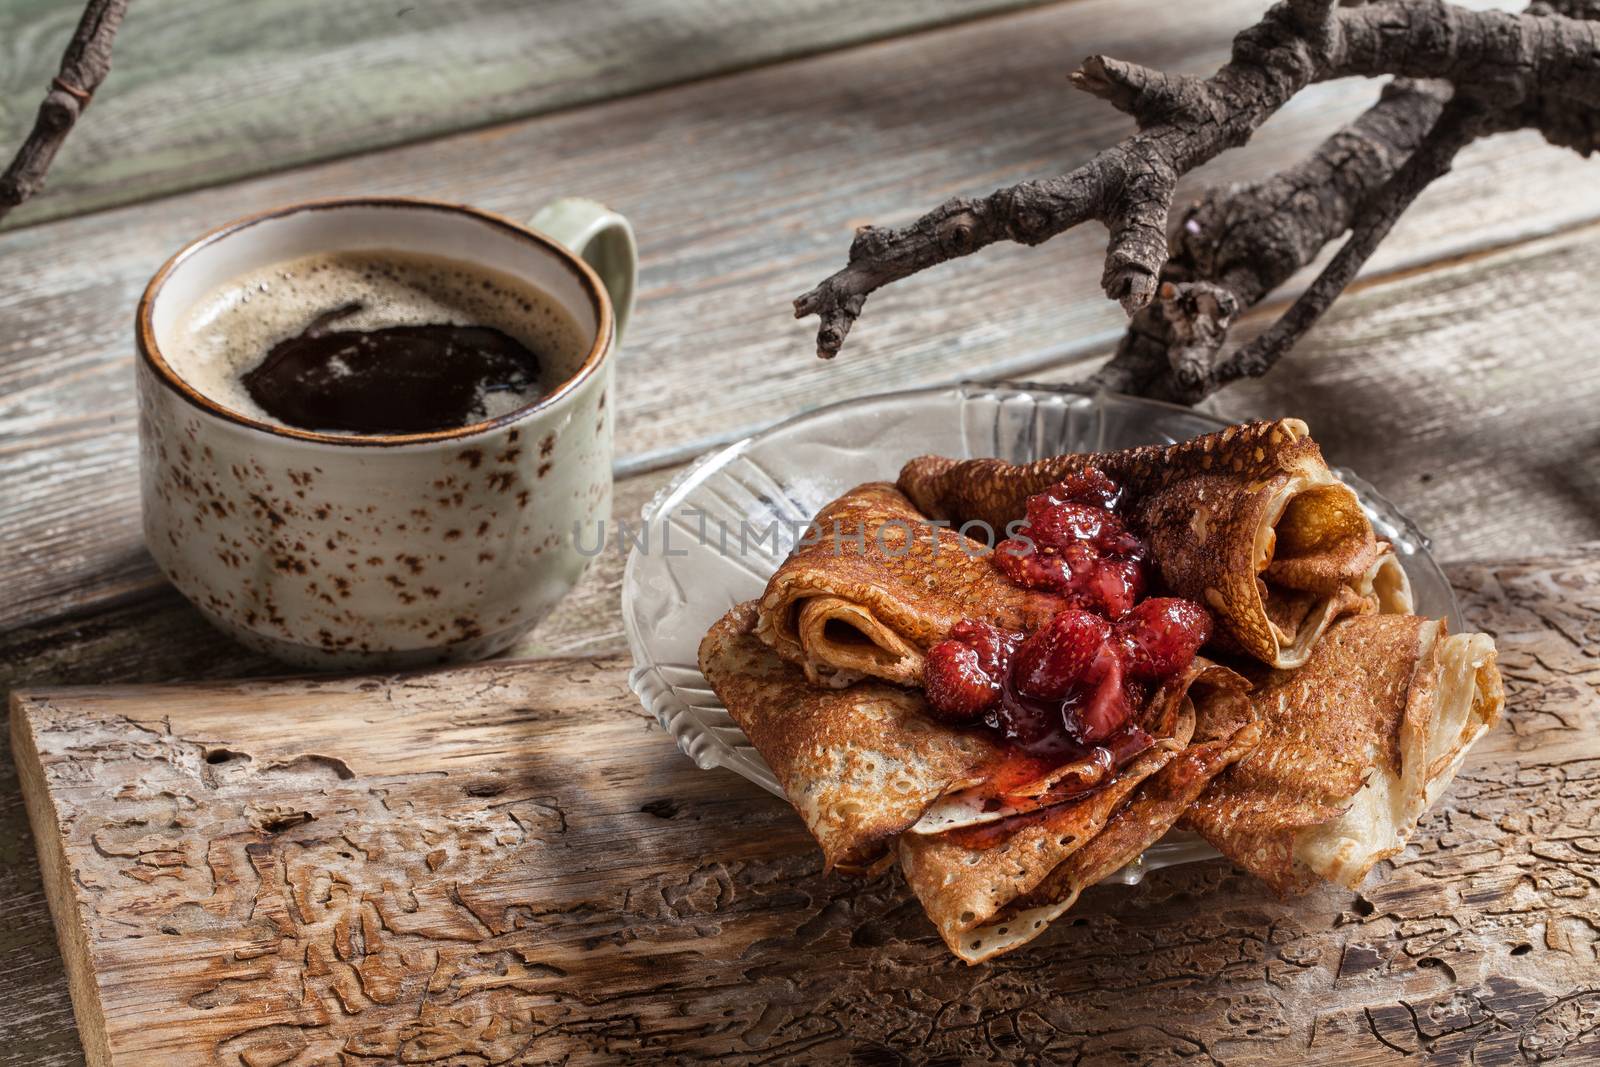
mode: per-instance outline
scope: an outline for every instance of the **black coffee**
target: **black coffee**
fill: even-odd
[[[587,338],[561,304],[524,281],[497,271],[442,257],[379,250],[329,253],[272,264],[226,282],[194,306],[165,354],[179,376],[216,402],[254,418],[301,429],[351,434],[398,434],[450,429],[496,417],[536,402],[576,371],[587,349]]]
[[[299,334],[276,343],[261,362],[242,376],[249,395],[271,417],[292,427],[364,434],[404,434],[448,429],[483,420],[488,415],[488,396],[510,393],[520,399],[542,391],[540,357],[506,332],[490,327],[436,323],[357,330],[329,328],[363,310],[360,304],[349,304],[318,316]]]

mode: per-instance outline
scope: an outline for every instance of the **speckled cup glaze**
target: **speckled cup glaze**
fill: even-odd
[[[613,353],[631,301],[635,267],[632,235],[624,219],[589,201],[557,201],[534,219],[544,233],[468,207],[397,198],[358,198],[300,204],[233,222],[191,243],[157,271],[138,306],[136,328],[144,532],[150,551],[167,577],[205,616],[244,644],[299,666],[321,669],[387,669],[482,658],[502,650],[540,621],[579,578],[587,561],[573,535],[608,517],[611,497]],[[565,307],[592,341],[580,368],[551,394],[517,412],[459,429],[414,435],[350,436],[313,433],[264,423],[226,409],[188,386],[167,364],[161,349],[194,302],[217,284],[260,266],[312,253],[360,248],[398,249],[466,260],[522,277]]]

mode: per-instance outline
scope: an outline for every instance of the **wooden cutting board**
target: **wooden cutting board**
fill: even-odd
[[[1592,548],[1559,559],[1454,568],[1468,620],[1497,634],[1510,691],[1509,724],[1485,740],[1404,856],[1355,894],[1330,888],[1284,903],[1220,861],[1155,873],[1140,888],[1100,887],[1033,947],[973,969],[951,959],[894,873],[866,882],[822,874],[817,855],[788,807],[727,772],[698,772],[639,709],[618,660],[509,663],[407,677],[28,691],[12,697],[15,747],[88,1057],[93,1064],[455,1064],[690,1060],[1038,1060],[1277,1063],[1504,1062],[1600,1056],[1600,552]]]

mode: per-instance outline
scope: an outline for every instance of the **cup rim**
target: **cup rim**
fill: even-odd
[[[139,356],[160,383],[200,410],[243,427],[277,437],[348,447],[390,447],[466,439],[518,422],[534,413],[557,405],[601,367],[611,347],[615,332],[614,314],[608,292],[594,270],[575,253],[549,236],[499,214],[463,204],[420,197],[363,195],[304,200],[243,216],[216,227],[187,242],[158,269],[144,289],[136,309],[135,335]],[[161,353],[154,334],[153,311],[163,287],[177,269],[200,250],[265,222],[310,211],[335,210],[352,207],[372,207],[434,211],[466,217],[492,226],[553,255],[573,273],[591,302],[597,326],[594,341],[578,368],[551,391],[530,404],[479,422],[442,430],[402,434],[332,434],[269,423],[224,406],[195,389],[174,370]]]

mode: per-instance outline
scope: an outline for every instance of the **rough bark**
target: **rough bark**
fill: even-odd
[[[127,7],[128,0],[90,0],[62,58],[60,69],[40,106],[33,128],[0,179],[0,220],[42,188],[48,169],[66,138],[89,105],[95,92],[110,71],[112,44]]]
[[[1326,244],[1348,229],[1362,204],[1400,168],[1432,129],[1451,93],[1445,84],[1399,79],[1385,86],[1376,105],[1328,138],[1301,163],[1253,184],[1211,188],[1186,208],[1172,230],[1158,298],[1136,312],[1112,359],[1095,372],[1092,381],[1113,390],[1177,401],[1205,382],[1234,320],[1311,261]]]
[[[1437,0],[1398,0],[1344,9],[1314,0],[1281,3],[1236,38],[1230,62],[1209,78],[1174,76],[1098,55],[1087,59],[1072,82],[1135,117],[1139,131],[1065,176],[1013,185],[981,199],[954,198],[901,229],[862,228],[845,267],[796,300],[796,317],[819,316],[818,354],[836,355],[872,291],[1002,239],[1035,245],[1085,221],[1101,221],[1111,232],[1102,287],[1133,315],[1127,337],[1092,381],[1111,388],[1192,403],[1227,382],[1265,372],[1309,328],[1350,280],[1408,204],[1474,139],[1502,130],[1536,128],[1553,144],[1591,153],[1600,135],[1600,28],[1595,0],[1553,0],[1520,14],[1467,11]],[[1226,149],[1243,143],[1295,93],[1318,80],[1388,74],[1398,76],[1369,111],[1331,137],[1300,165],[1251,186],[1211,192],[1188,209],[1168,239],[1166,232],[1176,180]],[[1231,322],[1348,229],[1353,236],[1316,282],[1263,337],[1224,357],[1222,350]]]
[[[648,1062],[1006,1062],[1312,1064],[1589,1062],[1600,1056],[1600,667],[1600,545],[1560,557],[1451,568],[1468,623],[1495,633],[1510,692],[1508,721],[1483,741],[1406,850],[1357,893],[1330,888],[1284,902],[1219,861],[1155,872],[1140,887],[1098,887],[1036,945],[982,968],[956,966],[894,874],[866,881],[828,875],[790,807],[725,772],[700,772],[643,719],[620,659],[498,663],[416,677],[37,691],[19,696],[12,716],[17,755],[91,1062],[186,1064]]]

